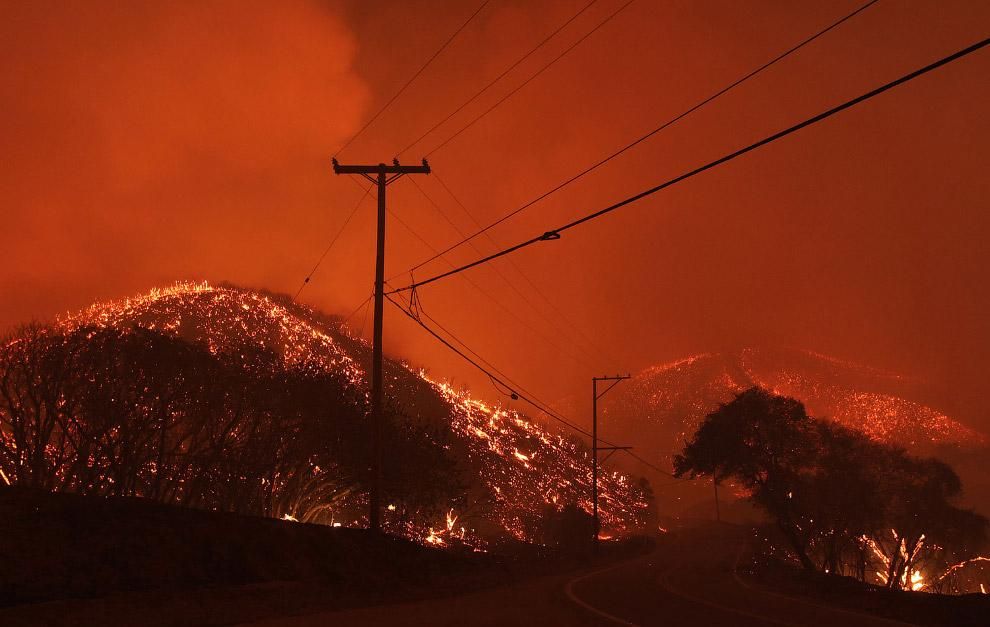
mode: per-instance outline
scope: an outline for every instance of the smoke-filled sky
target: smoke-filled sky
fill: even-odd
[[[990,52],[984,50],[759,151],[511,257],[420,290],[423,309],[501,369],[546,400],[586,393],[591,375],[630,371],[690,354],[749,346],[796,346],[923,378],[945,391],[945,409],[990,430],[983,394],[990,350],[988,248]],[[481,0],[368,2],[8,2],[0,5],[0,196],[0,328],[184,279],[206,279],[294,293],[363,192],[353,182],[331,174],[329,159],[475,10]],[[685,1],[636,0],[550,68],[429,158],[436,175],[399,180],[389,188],[389,209],[417,234],[390,218],[386,275],[401,273],[432,252],[460,239],[448,219],[464,232],[499,217],[689,107],[847,13],[861,2]],[[990,4],[981,1],[881,1],[788,59],[491,232],[498,245],[514,243],[672,177],[980,40],[990,31]],[[343,162],[386,162],[580,9],[588,0],[492,0],[394,104],[339,156]],[[374,200],[367,199],[299,298],[324,310],[349,314],[371,291],[374,257]],[[600,0],[476,102],[401,157],[414,163],[627,2]],[[386,349],[472,386],[483,397],[498,396],[490,384],[394,310],[386,310]],[[479,253],[466,246],[449,255],[455,263]],[[417,278],[448,267],[439,261],[417,272]],[[446,220],[423,198],[417,184],[442,208]],[[441,179],[465,206],[470,216],[446,193]],[[475,244],[488,253],[493,241],[482,237]]]

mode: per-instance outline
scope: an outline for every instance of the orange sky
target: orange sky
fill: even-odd
[[[506,372],[549,401],[586,390],[591,375],[632,370],[693,353],[752,345],[802,347],[927,379],[947,391],[945,409],[988,430],[982,391],[990,345],[988,176],[990,52],[982,51],[825,122],[513,258],[567,322],[505,261],[466,274],[523,323],[459,277],[420,292],[425,309]],[[0,324],[2,328],[181,279],[208,279],[293,293],[361,194],[355,184],[329,172],[329,155],[372,114],[477,7],[478,1],[233,3],[4,3],[0,8],[0,194],[5,212],[0,238]],[[861,2],[636,2],[518,94],[430,158],[433,167],[481,223],[491,221],[679,112],[853,9]],[[881,2],[762,75],[491,233],[500,244],[513,243],[671,177],[984,38],[990,30],[990,4],[975,1]],[[407,92],[343,154],[342,161],[386,161],[583,5],[586,0],[540,2],[493,0]],[[301,298],[329,311],[349,312],[369,293],[373,274],[373,202],[366,201]],[[496,397],[493,388],[393,311],[386,326],[387,349],[472,385],[481,396]],[[435,247],[444,247],[458,237],[408,180],[389,188],[390,208]],[[602,0],[459,119],[470,119],[624,2]],[[389,225],[388,276],[403,270],[431,253],[395,220]],[[432,176],[416,179],[463,231],[473,225]],[[404,157],[414,161],[457,129],[455,120]],[[595,346],[574,347],[570,323],[593,337]],[[451,260],[466,261],[477,253],[464,247]],[[527,296],[525,300],[500,278],[499,271]]]

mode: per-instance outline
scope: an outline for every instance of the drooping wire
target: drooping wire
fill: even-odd
[[[387,108],[397,100],[400,96],[427,68],[451,43],[484,8],[488,4],[490,0],[484,0],[471,16],[458,28],[454,32],[400,88],[371,118],[334,153],[335,157],[349,146],[377,119],[382,115]]]
[[[342,320],[341,325],[346,325],[355,314],[364,307],[368,303],[370,302],[374,295],[374,290],[372,290],[368,297],[359,304],[347,317]]]
[[[879,0],[870,1],[795,45],[764,64],[746,74],[672,118],[632,141],[600,160],[582,170],[550,189],[501,217],[467,237],[442,250],[440,254],[448,253],[495,227],[587,175],[701,108],[708,104],[814,41],[876,3]],[[412,272],[435,260],[437,255],[414,266]]]
[[[359,332],[359,337],[363,338],[365,329],[367,324],[368,315],[372,307],[371,308],[372,299],[370,298],[366,300],[365,310],[361,326]]]
[[[597,211],[525,241],[480,259],[400,288],[396,291],[403,291],[423,286],[493,260],[539,242],[559,239],[562,232],[598,218],[692,177],[730,161],[823,120],[883,93],[893,88],[981,49],[990,43],[990,39],[985,39],[979,42],[832,108],[717,159]]]
[[[527,403],[556,421],[587,437],[593,437],[591,433],[549,409],[542,403],[526,393],[520,393],[520,389],[491,371],[453,344],[420,319],[412,314],[392,297],[391,292],[385,297],[403,313],[449,349],[493,380],[497,382],[505,388],[513,391],[519,399]],[[675,478],[672,473],[625,449],[621,449],[639,462],[664,475]],[[598,441],[607,446],[615,446],[614,444],[599,437]],[[463,341],[457,340],[460,344],[464,345]]]
[[[584,357],[560,345],[549,336],[521,317],[504,303],[486,290],[477,282],[469,277],[463,275],[462,279],[475,290],[527,329],[561,354],[567,356],[577,362],[581,362],[593,368],[597,366]],[[430,250],[437,251],[434,247],[404,220],[390,209],[387,209],[389,216],[394,219],[404,228]],[[442,260],[451,268],[455,267],[453,263],[445,258]]]
[[[438,121],[415,140],[400,151],[396,156],[400,157],[453,117],[459,113],[483,94],[547,43],[560,32],[599,0],[591,0],[554,30],[535,46],[514,62],[472,96],[463,102],[444,117]]]
[[[525,293],[497,268],[493,268],[495,273],[522,301],[548,324],[556,329],[557,325],[540,309],[532,301]],[[461,231],[435,200],[416,182],[414,178],[409,178],[410,182],[417,188],[420,193],[437,212],[456,232],[461,233]],[[589,358],[594,359],[596,358],[580,344],[571,344]],[[471,243],[472,248],[479,254],[484,254],[478,247]],[[572,324],[561,314],[557,314],[568,324]],[[516,265],[517,272],[523,273]],[[557,350],[563,350],[558,346],[554,345]],[[534,285],[530,282],[530,286],[536,289]],[[433,246],[429,246],[432,250],[436,250]],[[493,243],[497,249],[499,245]],[[448,265],[454,266],[448,261]],[[528,277],[522,276],[528,281]],[[541,294],[545,300],[547,298]]]
[[[451,331],[427,313],[417,301],[415,309],[411,300],[406,302],[405,309],[406,314],[415,318],[418,322],[422,322],[423,316],[434,326],[449,336],[476,359],[485,365],[488,369],[501,377],[500,381],[504,381],[525,394],[531,399],[539,403],[545,408],[552,407],[515,381],[465,343]],[[507,388],[514,392],[513,388]]]

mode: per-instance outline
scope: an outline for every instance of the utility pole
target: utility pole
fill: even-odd
[[[592,432],[592,492],[593,514],[595,533],[594,537],[596,553],[599,543],[600,523],[598,509],[598,452],[604,450],[610,451],[606,459],[618,450],[628,450],[632,448],[628,446],[618,446],[598,447],[598,429],[597,410],[598,400],[619,383],[623,380],[629,379],[630,375],[624,375],[593,377],[593,409]],[[612,381],[612,383],[599,394],[598,390],[598,382]]]
[[[372,432],[371,484],[369,498],[369,523],[371,531],[380,532],[381,491],[382,475],[383,371],[383,354],[382,345],[385,245],[386,207],[386,186],[405,174],[429,174],[431,170],[425,158],[419,166],[402,166],[395,158],[391,166],[383,163],[375,165],[342,165],[333,157],[332,162],[334,174],[359,174],[377,186],[378,211],[377,216],[377,237],[374,303],[374,315],[371,412]]]

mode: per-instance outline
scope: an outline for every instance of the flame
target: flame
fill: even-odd
[[[425,537],[425,542],[432,545],[443,545],[444,541],[442,538],[443,532],[438,533],[430,526],[429,532],[426,538]]]
[[[910,582],[910,589],[913,591],[918,591],[922,589],[925,585],[924,580],[919,570],[914,570],[911,575]]]

